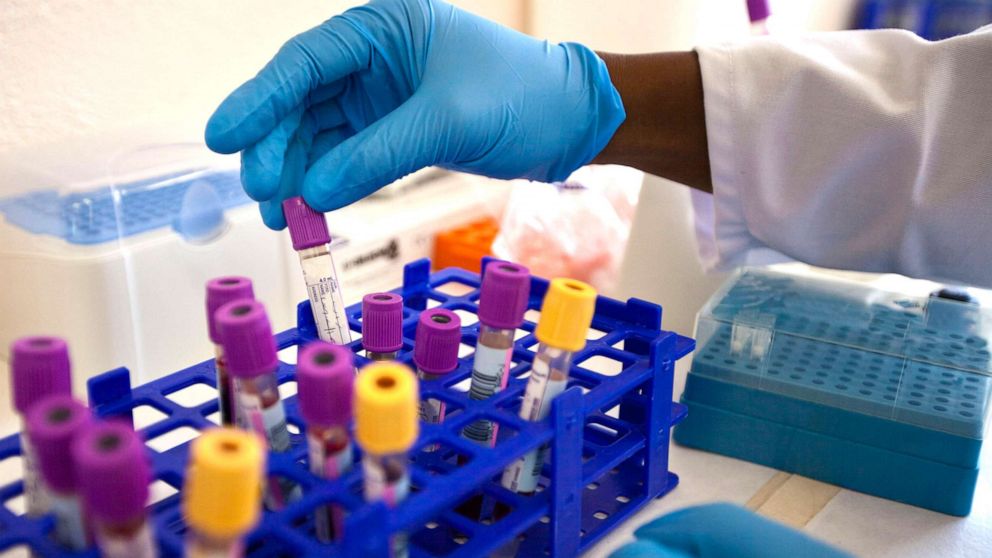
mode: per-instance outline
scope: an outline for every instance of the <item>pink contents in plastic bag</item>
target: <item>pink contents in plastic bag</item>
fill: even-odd
[[[521,181],[514,186],[492,249],[496,256],[528,266],[533,274],[549,278],[564,276],[588,282],[602,292],[609,293],[617,284],[643,178],[643,173],[624,167],[586,167],[578,170],[563,184],[549,184]]]

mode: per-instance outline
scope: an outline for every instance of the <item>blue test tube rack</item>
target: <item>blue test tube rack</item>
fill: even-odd
[[[441,380],[421,383],[421,397],[445,400],[449,410],[443,425],[424,425],[412,456],[410,496],[395,509],[362,501],[360,466],[336,482],[318,479],[307,471],[305,439],[294,433],[291,453],[269,455],[268,475],[288,477],[303,486],[304,498],[279,511],[266,511],[263,521],[247,538],[248,557],[301,556],[388,557],[391,533],[410,532],[412,557],[446,556],[454,558],[483,556],[520,537],[520,556],[570,557],[582,553],[650,501],[666,494],[678,485],[678,476],[668,470],[671,427],[685,417],[686,407],[672,400],[674,364],[694,349],[694,340],[661,329],[662,308],[636,298],[623,302],[599,296],[589,342],[575,357],[568,389],[554,401],[549,419],[532,424],[516,415],[536,346],[533,321],[524,322],[512,356],[514,364],[507,389],[486,401],[472,401],[466,396],[472,356],[464,355],[457,370]],[[89,380],[89,405],[98,416],[131,418],[133,410],[148,405],[166,416],[140,430],[150,442],[177,429],[205,430],[214,426],[218,405],[214,399],[187,408],[169,396],[197,384],[216,387],[212,359],[141,386],[131,387],[128,369],[115,369]],[[476,315],[480,276],[455,268],[431,275],[429,260],[419,260],[406,266],[403,287],[395,291],[404,296],[404,346],[398,360],[410,364],[417,314],[431,305],[450,309],[463,316],[463,344],[473,348],[478,334]],[[51,517],[32,519],[11,512],[9,502],[22,494],[20,480],[0,485],[0,552],[25,545],[41,557],[97,557],[96,550],[72,554],[58,548],[47,535],[53,526]],[[520,456],[546,442],[552,448],[537,495],[523,498],[502,488],[498,479],[504,468]],[[152,504],[150,508],[162,556],[181,556],[185,527],[180,509],[181,492]],[[149,448],[155,479],[181,491],[189,447],[188,441],[161,452]],[[313,510],[332,501],[347,510],[344,538],[328,545],[317,540],[313,529]],[[275,336],[280,350],[312,341],[316,333],[308,301],[298,305],[298,326]],[[501,435],[494,449],[473,444],[460,436],[461,429],[482,417],[499,423]],[[498,519],[477,520],[456,512],[458,505],[481,493],[490,507],[498,500],[512,511]],[[533,277],[529,309],[538,310],[549,282]],[[305,429],[294,396],[286,399],[288,422],[301,432]],[[20,454],[18,436],[0,440],[0,461]],[[591,359],[607,359],[616,368],[606,374],[589,369]],[[360,304],[347,309],[352,330],[361,332]],[[294,381],[294,366],[281,363],[278,375],[281,385]],[[450,294],[449,284],[457,284],[465,294]],[[441,452],[419,450],[440,443]],[[350,345],[357,354],[361,350],[360,339]],[[359,365],[369,362],[358,354]]]

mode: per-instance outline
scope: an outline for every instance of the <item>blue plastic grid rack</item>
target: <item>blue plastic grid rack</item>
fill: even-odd
[[[217,197],[210,199],[220,209],[229,209],[251,202],[242,189],[238,171],[207,171],[200,168],[125,184],[115,187],[106,186],[62,195],[54,190],[42,190],[0,199],[0,212],[9,223],[30,233],[60,238],[72,244],[91,245],[104,243],[165,227],[182,227],[177,221],[181,215],[184,199],[194,185],[200,183],[210,186]]]
[[[916,298],[750,269],[731,278],[701,313],[697,325],[700,348],[695,355],[682,398],[692,417],[676,429],[675,440],[686,445],[745,459],[864,492],[955,515],[966,515],[971,507],[992,386],[986,312],[976,304],[938,298]]]
[[[389,534],[399,531],[411,532],[411,556],[476,557],[486,555],[517,537],[521,539],[519,556],[574,556],[588,548],[652,499],[663,496],[677,485],[678,477],[667,470],[671,426],[685,417],[685,407],[672,401],[674,362],[694,350],[694,340],[661,329],[661,307],[634,298],[625,303],[600,296],[587,346],[575,356],[568,389],[554,401],[549,419],[532,424],[516,416],[536,345],[534,320],[526,321],[518,333],[508,388],[487,401],[472,401],[466,396],[472,356],[463,354],[458,369],[442,380],[421,383],[421,396],[445,401],[449,410],[443,425],[424,425],[412,457],[411,495],[395,510],[362,502],[360,466],[336,482],[317,479],[307,470],[305,442],[299,434],[292,434],[293,451],[269,456],[268,474],[290,478],[304,487],[304,497],[280,511],[269,511],[248,540],[249,557],[306,556],[386,557]],[[218,409],[215,399],[187,408],[169,397],[192,386],[215,387],[213,362],[207,361],[142,386],[132,387],[127,369],[116,369],[89,380],[90,405],[100,417],[128,417],[138,407],[150,406],[166,416],[141,430],[149,442],[176,429],[210,429]],[[480,276],[455,268],[430,275],[427,259],[406,266],[403,287],[396,291],[404,296],[404,347],[398,360],[409,363],[418,312],[437,305],[458,312],[463,318],[463,350],[475,346],[478,330],[476,315]],[[58,549],[45,534],[52,529],[51,518],[31,519],[11,513],[8,502],[23,492],[20,480],[0,486],[0,551],[24,544],[44,557],[95,556],[95,550],[74,555]],[[501,488],[498,476],[513,460],[544,443],[551,443],[551,457],[544,468],[539,492],[528,498]],[[152,504],[151,511],[163,557],[181,555],[185,527],[180,512],[179,493]],[[343,540],[330,544],[318,543],[313,530],[313,509],[331,502],[342,505],[348,512]],[[156,480],[180,490],[188,452],[188,442],[160,452],[149,449]],[[298,306],[298,327],[275,336],[280,350],[305,343],[317,337],[308,301]],[[461,429],[481,417],[499,422],[501,436],[494,448],[482,447],[460,437]],[[497,501],[512,509],[508,515],[480,521],[454,511],[461,503],[483,493],[490,508]],[[533,278],[529,308],[536,312],[549,284],[545,279]],[[17,435],[0,441],[0,460],[16,456],[20,449]],[[286,399],[288,421],[297,431],[304,428],[294,396]],[[360,304],[348,309],[349,322],[356,333],[361,331]],[[278,377],[283,385],[293,382],[294,366],[281,363]],[[366,364],[358,339],[351,344],[359,364]],[[419,448],[440,443],[441,451],[423,452]],[[595,364],[598,360],[612,365],[608,371]],[[452,294],[451,283],[465,294]]]

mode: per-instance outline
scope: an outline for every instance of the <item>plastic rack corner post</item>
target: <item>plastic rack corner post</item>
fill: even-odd
[[[533,333],[536,324],[530,315],[518,332],[508,388],[485,401],[472,401],[467,396],[473,348],[478,335],[477,310],[480,276],[454,268],[431,275],[428,259],[407,265],[402,287],[394,291],[404,296],[404,346],[397,360],[410,363],[418,312],[439,305],[462,315],[462,353],[458,369],[441,380],[421,383],[421,396],[443,400],[449,410],[444,424],[423,426],[412,456],[411,495],[394,509],[362,501],[360,466],[336,481],[320,480],[308,472],[302,421],[293,391],[294,365],[280,364],[279,381],[285,394],[294,450],[269,456],[268,474],[292,479],[303,487],[305,497],[279,511],[266,511],[264,519],[246,540],[248,557],[305,556],[386,557],[391,533],[409,532],[412,557],[470,557],[486,555],[519,537],[521,556],[573,556],[583,552],[651,500],[669,493],[679,480],[668,468],[670,428],[685,416],[685,407],[672,401],[674,362],[694,350],[694,340],[661,329],[661,307],[635,299],[625,302],[599,297],[587,346],[577,354],[567,390],[555,400],[549,419],[531,424],[516,415],[537,342]],[[150,505],[162,556],[181,556],[185,529],[179,506],[190,437],[217,423],[217,399],[192,403],[176,397],[182,390],[215,388],[212,359],[141,386],[132,387],[126,369],[116,369],[89,381],[89,402],[96,415],[134,420],[148,415],[136,409],[151,406],[158,420],[135,424],[148,443],[156,482],[172,493]],[[59,550],[47,535],[53,526],[50,518],[31,519],[13,512],[11,502],[21,496],[22,482],[5,482],[0,489],[0,551],[23,546],[44,557],[96,557],[96,550],[75,554]],[[504,468],[520,456],[544,443],[551,443],[550,460],[545,464],[538,492],[527,498],[501,488],[499,477]],[[314,534],[313,511],[330,501],[346,509],[345,535],[334,543],[320,543]],[[316,338],[308,301],[298,306],[298,327],[276,335],[280,353]],[[483,417],[499,425],[499,436],[494,447],[477,445],[461,437],[462,428]],[[537,311],[549,283],[533,277],[529,309]],[[0,461],[17,456],[20,450],[17,435],[0,440]],[[481,500],[484,508],[479,516],[457,512],[463,502]],[[351,328],[361,334],[360,304],[347,309]],[[495,519],[490,512],[497,501],[512,511]],[[180,443],[159,443],[178,430],[185,432]],[[362,366],[360,338],[350,344]],[[435,444],[441,451],[425,452],[419,449]]]

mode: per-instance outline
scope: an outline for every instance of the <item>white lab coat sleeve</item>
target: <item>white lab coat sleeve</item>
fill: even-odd
[[[721,269],[747,261],[746,252],[768,248],[802,261],[829,267],[904,274],[909,276],[992,286],[992,29],[991,25],[971,34],[931,43],[908,32],[895,30],[835,32],[791,37],[754,38],[746,42],[699,48],[714,195],[711,238],[700,238],[701,244],[711,243],[707,265]]]

